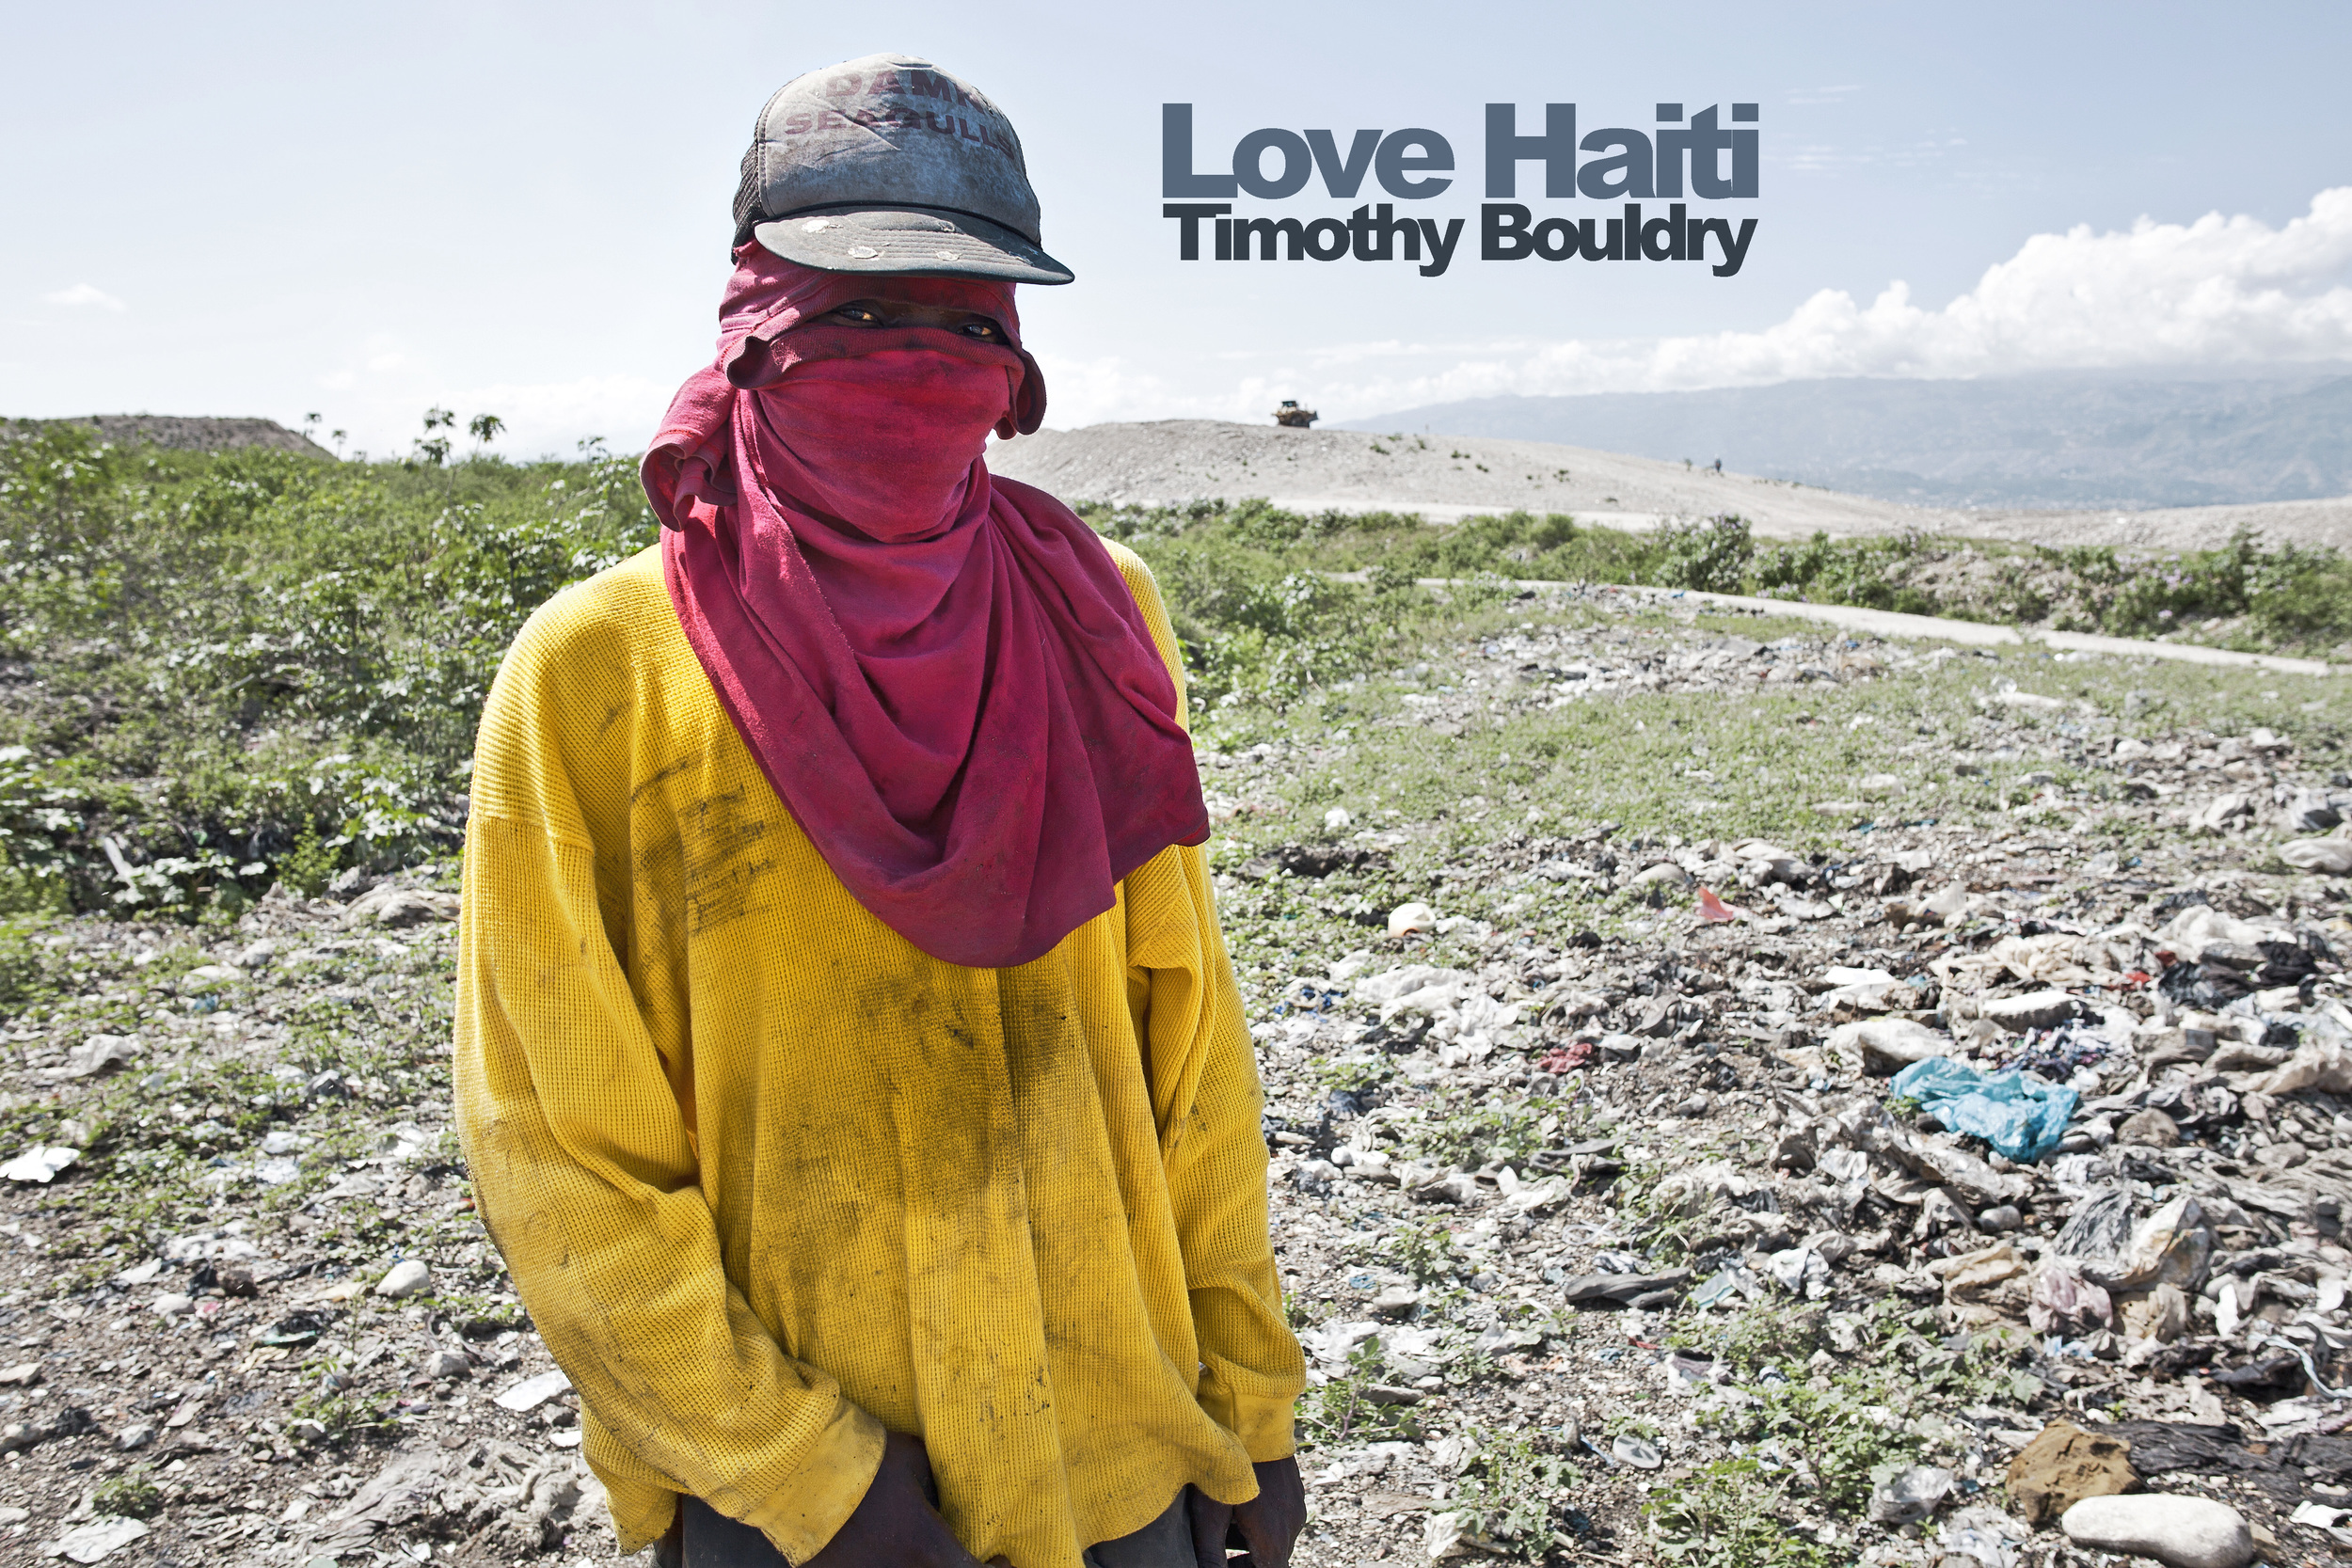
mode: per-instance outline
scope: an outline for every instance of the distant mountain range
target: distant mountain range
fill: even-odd
[[[2174,507],[2315,499],[2352,495],[2352,373],[2333,366],[2254,375],[2165,379],[2087,372],[1979,381],[1836,379],[1696,392],[1487,398],[1411,408],[1339,425],[1358,431],[1401,431],[1547,441],[1704,466],[1720,458],[1726,468],[1920,504],[1996,508]]]

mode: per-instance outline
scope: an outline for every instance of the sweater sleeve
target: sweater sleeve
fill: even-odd
[[[1306,1381],[1302,1353],[1286,1321],[1271,1243],[1262,1089],[1250,1037],[1217,920],[1207,856],[1200,847],[1173,847],[1130,875],[1126,882],[1131,1000],[1138,1006],[1153,1105],[1201,1362],[1199,1402],[1260,1464],[1294,1453],[1294,1411]],[[1148,568],[1128,551],[1114,551],[1176,681],[1183,718],[1184,676],[1168,618]]]
[[[626,866],[626,846],[598,846],[588,826],[607,816],[583,793],[628,793],[627,755],[598,756],[601,734],[570,733],[616,712],[615,695],[583,688],[629,677],[623,648],[563,648],[545,610],[511,653],[486,705],[477,755],[458,959],[454,1070],[459,1125],[482,1213],[538,1330],[580,1395],[590,1442],[615,1474],[614,1518],[623,1552],[635,1551],[667,1528],[679,1492],[757,1528],[796,1564],[819,1551],[862,1498],[882,1456],[882,1425],[847,1401],[834,1379],[786,1355],[724,1274],[716,1228],[680,1106],[622,963],[626,936],[608,927],[627,901],[598,902],[598,847]]]
[[[1195,847],[1166,849],[1127,879],[1131,966],[1146,997],[1145,1034],[1154,1111],[1201,1363],[1199,1402],[1260,1464],[1294,1453],[1293,1407],[1306,1382],[1302,1353],[1286,1321],[1270,1238],[1266,1148],[1262,1129],[1263,1094],[1250,1040],[1216,917],[1205,853]]]

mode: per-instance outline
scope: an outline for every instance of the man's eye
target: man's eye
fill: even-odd
[[[999,336],[999,331],[994,324],[986,322],[967,323],[963,329],[965,334],[976,338],[993,340]]]

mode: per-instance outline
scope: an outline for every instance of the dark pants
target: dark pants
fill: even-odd
[[[789,1568],[788,1562],[759,1530],[716,1513],[697,1497],[681,1497],[677,1523],[656,1549],[657,1568]],[[1193,1568],[1196,1561],[1186,1507],[1187,1488],[1158,1518],[1132,1534],[1093,1545],[1084,1554],[1088,1568]]]

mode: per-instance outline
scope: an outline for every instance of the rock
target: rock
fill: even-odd
[[[101,1561],[119,1548],[150,1534],[149,1527],[139,1520],[119,1515],[110,1515],[65,1532],[44,1555],[61,1557],[78,1564],[93,1564]]]
[[[2352,875],[2352,839],[2307,839],[2288,842],[2277,850],[2279,860],[2296,869],[2334,876]]]
[[[1947,1053],[1952,1047],[1945,1037],[1918,1022],[1899,1018],[1879,1018],[1845,1024],[1832,1031],[1829,1049],[1858,1064],[1866,1073],[1886,1077],[1914,1063]]]
[[[422,1375],[437,1380],[469,1376],[472,1364],[463,1353],[450,1350],[440,1350],[429,1356],[421,1369]]]
[[[224,1296],[234,1298],[249,1298],[257,1295],[259,1287],[251,1268],[237,1264],[224,1264],[215,1271],[215,1282]]]
[[[132,1451],[145,1447],[152,1440],[156,1430],[151,1423],[136,1422],[122,1428],[116,1435],[113,1446],[119,1451]]]
[[[1704,1094],[1696,1094],[1679,1102],[1675,1108],[1676,1114],[1687,1117],[1697,1117],[1706,1116],[1710,1108],[1710,1100]]]
[[[2178,1124],[2161,1109],[2150,1108],[2131,1115],[2117,1128],[2118,1142],[2158,1148],[2177,1147],[2181,1141]]]
[[[2129,1465],[2130,1444],[2122,1440],[2089,1433],[2065,1420],[2052,1422],[2016,1455],[2008,1469],[2008,1492],[2012,1506],[2028,1523],[2038,1527],[2054,1522],[2083,1499],[2135,1491],[2140,1482]]]
[[[1672,862],[1661,862],[1634,874],[1627,882],[1627,887],[1643,887],[1657,885],[1679,888],[1690,885],[1692,879],[1689,874]]]
[[[2004,1204],[1981,1210],[1977,1216],[1977,1225],[1979,1229],[1991,1234],[1999,1234],[2017,1229],[2023,1223],[2022,1212],[2014,1204]]]
[[[150,1305],[150,1309],[157,1315],[167,1318],[181,1315],[191,1311],[195,1305],[192,1297],[181,1293],[171,1292],[158,1296]]]
[[[571,1386],[566,1374],[559,1370],[532,1377],[511,1386],[495,1396],[494,1402],[503,1409],[516,1413],[526,1413],[551,1398],[568,1390]]]
[[[2201,1497],[2158,1494],[2088,1497],[2068,1508],[2058,1523],[2069,1540],[2079,1547],[2154,1558],[2173,1568],[2243,1568],[2254,1557],[2255,1544],[2246,1520],[2229,1505]]]
[[[459,911],[459,895],[427,890],[387,885],[377,887],[353,901],[344,914],[345,925],[373,924],[387,928],[400,928],[439,920],[455,920]]]
[[[1421,1304],[1421,1293],[1409,1286],[1392,1285],[1383,1290],[1370,1304],[1370,1310],[1376,1316],[1394,1319],[1410,1315]]]
[[[1391,937],[1435,929],[1437,915],[1433,908],[1425,903],[1410,902],[1393,908],[1388,914],[1387,930]]]
[[[429,1290],[433,1282],[431,1271],[422,1260],[409,1258],[394,1265],[374,1287],[374,1294],[389,1299],[404,1299]]]
[[[1896,1470],[1873,1485],[1868,1505],[1868,1518],[1874,1523],[1893,1526],[1913,1525],[1930,1516],[1949,1493],[1957,1479],[1953,1471],[1934,1466],[1920,1465]]]
[[[2075,1014],[2078,1005],[2074,998],[2063,991],[2041,990],[2010,997],[1990,998],[1979,1005],[1979,1015],[2013,1034],[2054,1027]]]

